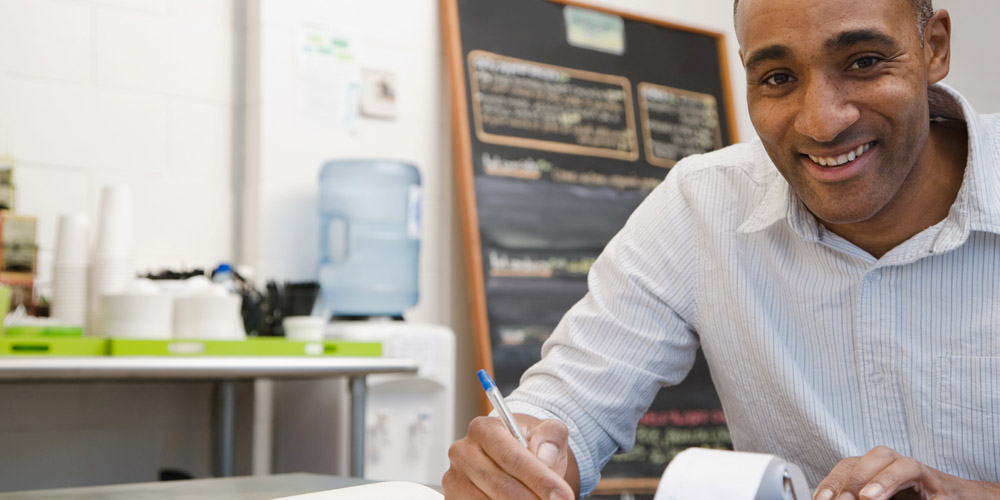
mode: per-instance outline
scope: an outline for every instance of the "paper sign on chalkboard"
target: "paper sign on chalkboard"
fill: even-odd
[[[567,41],[572,46],[591,49],[618,55],[623,54],[625,50],[624,21],[620,16],[572,6],[568,5],[563,9],[566,27]]]

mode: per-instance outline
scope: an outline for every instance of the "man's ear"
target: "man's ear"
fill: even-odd
[[[940,9],[934,13],[924,29],[924,53],[927,70],[928,84],[934,84],[945,78],[950,71],[950,33],[951,27],[950,16],[946,10]]]

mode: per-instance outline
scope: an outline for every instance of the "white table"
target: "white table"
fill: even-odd
[[[201,479],[152,483],[138,483],[0,493],[0,500],[172,500],[180,498],[206,500],[263,500],[354,486],[371,482],[363,479],[298,473],[277,475]],[[439,487],[431,486],[439,491]]]
[[[269,378],[298,379],[348,376],[351,393],[351,476],[363,477],[364,457],[364,423],[366,392],[365,377],[370,374],[395,373],[416,373],[418,367],[415,360],[371,357],[164,357],[149,356],[111,357],[41,357],[0,357],[0,382],[73,381],[125,381],[206,380],[215,382],[214,402],[218,416],[214,431],[217,450],[215,469],[218,476],[232,476],[235,394],[235,380]]]

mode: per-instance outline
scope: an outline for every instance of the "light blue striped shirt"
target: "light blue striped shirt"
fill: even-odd
[[[883,444],[934,468],[966,478],[1000,482],[1000,115],[979,115],[953,90],[940,85],[931,89],[931,114],[965,119],[971,148],[962,186],[948,217],[877,259],[820,225],[793,193],[757,141],[682,160],[640,206],[591,269],[588,295],[570,310],[543,348],[543,360],[529,370],[508,400],[513,411],[566,421],[571,431],[571,446],[579,463],[583,493],[590,493],[611,454],[632,448],[637,422],[661,386],[677,384],[687,375],[699,345],[705,350],[736,449],[777,454],[802,466],[813,487],[842,459]]]

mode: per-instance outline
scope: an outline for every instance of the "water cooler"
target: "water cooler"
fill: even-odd
[[[406,322],[401,320],[404,311],[417,304],[421,213],[420,171],[412,164],[389,160],[338,160],[325,163],[320,174],[320,259],[318,267],[322,308],[332,320],[325,333],[328,338],[382,342],[384,356],[409,358],[417,361],[419,368],[417,375],[379,375],[367,377],[368,393],[366,409],[366,454],[365,477],[370,479],[407,480],[438,485],[447,467],[447,449],[454,437],[455,375],[455,339],[452,330],[442,326]]]
[[[384,320],[363,321],[333,321],[327,328],[327,337],[359,341],[378,341],[382,343],[383,356],[409,358],[417,361],[419,366],[417,375],[372,375],[367,377],[368,395],[366,407],[366,447],[365,478],[376,480],[405,480],[438,485],[448,466],[447,451],[455,436],[454,412],[455,408],[455,334],[445,326]]]

